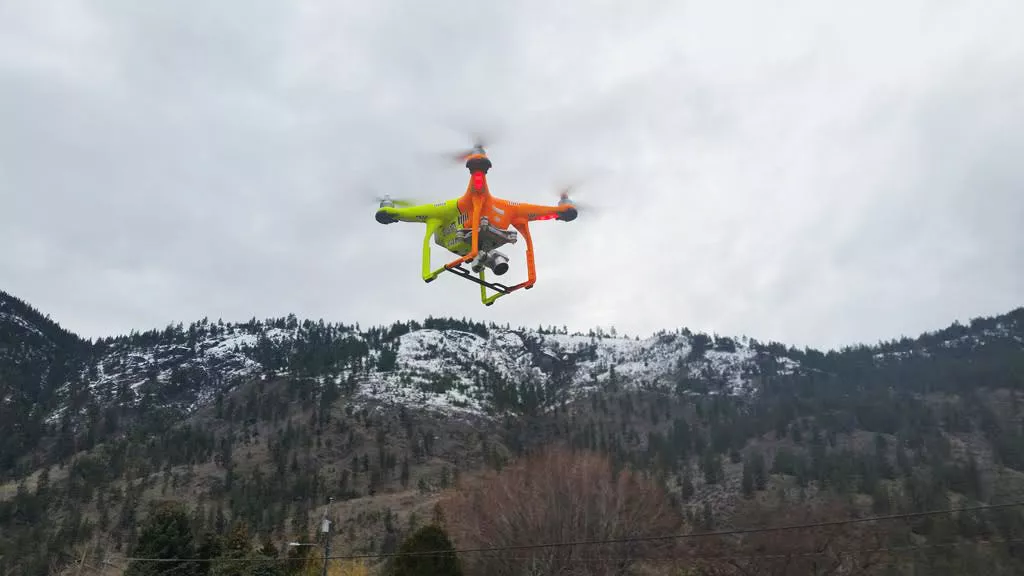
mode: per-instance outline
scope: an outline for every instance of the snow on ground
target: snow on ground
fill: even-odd
[[[757,352],[747,339],[711,339],[706,350],[693,359],[694,337],[686,332],[660,333],[644,339],[598,332],[590,335],[543,333],[530,330],[492,329],[487,337],[459,330],[418,329],[401,335],[396,342],[385,344],[396,351],[394,370],[359,373],[359,397],[456,414],[488,414],[491,401],[485,382],[499,381],[514,384],[529,380],[545,385],[554,370],[568,376],[568,397],[605,386],[613,374],[621,386],[674,386],[681,376],[706,379],[710,384],[710,393],[743,394],[751,392],[750,377],[755,373]],[[151,346],[117,344],[87,373],[96,396],[113,401],[124,383],[134,390],[152,378],[165,385],[177,368],[210,377],[209,385],[197,387],[181,400],[183,410],[189,411],[212,400],[217,392],[264,373],[256,357],[261,341],[287,345],[301,336],[299,327],[277,328],[257,323],[248,325],[225,325],[201,329],[192,340],[167,341]],[[796,370],[799,364],[788,358],[776,358],[784,371]],[[371,349],[371,357],[380,360],[381,349]],[[348,334],[365,341],[365,335],[352,332]]]
[[[12,313],[0,311],[0,323],[5,322],[9,322],[14,324],[37,336],[43,336],[42,332],[35,326],[25,320],[20,316]]]
[[[690,337],[679,334],[664,334],[644,339],[608,335],[590,336],[499,330],[492,330],[487,338],[472,333],[454,330],[423,329],[401,335],[398,342],[395,369],[391,372],[371,374],[359,391],[362,395],[381,401],[454,412],[481,414],[487,411],[487,392],[475,384],[478,373],[491,372],[510,382],[524,381],[528,376],[545,383],[549,373],[540,367],[546,363],[570,363],[575,365],[569,392],[570,396],[605,384],[613,373],[623,385],[670,384],[680,365],[690,377],[711,376],[724,382],[724,389],[715,392],[738,394],[751,392],[750,375],[755,371],[757,353],[746,340],[735,343],[735,351],[707,350],[700,359],[685,361],[694,347]],[[788,359],[779,359],[784,371],[796,369],[797,363]],[[431,391],[431,384],[444,381],[443,390]]]
[[[221,357],[239,352],[244,347],[255,347],[258,342],[258,335],[249,333],[235,333],[234,335],[219,341],[213,340],[214,344],[206,350],[206,354]],[[209,343],[210,339],[203,343]]]
[[[671,389],[685,378],[702,380],[709,394],[748,394],[754,392],[752,381],[766,348],[756,348],[748,338],[731,339],[692,334],[687,330],[663,331],[646,338],[628,337],[598,330],[588,335],[491,328],[487,337],[459,330],[418,329],[404,334],[391,344],[396,352],[394,370],[360,372],[358,394],[365,398],[458,414],[488,414],[490,405],[488,382],[516,384],[529,380],[544,385],[555,372],[567,382],[569,397],[606,385],[613,376],[622,387],[664,386]],[[187,333],[172,331],[152,345],[132,345],[121,340],[82,374],[100,400],[114,401],[123,385],[134,390],[151,379],[167,385],[176,370],[186,370],[187,378],[207,378],[207,384],[193,387],[178,401],[185,412],[212,400],[218,392],[264,373],[264,368],[257,360],[259,347],[268,341],[277,347],[299,342],[304,325],[291,318],[283,322],[232,324],[195,323]],[[1024,344],[1016,319],[1008,325],[974,326],[959,334],[923,346],[920,340],[891,346],[875,355],[876,361],[897,361],[910,356],[929,354],[929,348],[990,345],[997,342]],[[42,334],[38,327],[15,314],[0,310],[0,323],[8,323],[33,334]],[[795,373],[801,364],[780,350],[774,360],[781,373]],[[360,333],[350,328],[332,327],[346,336],[366,342],[378,332]],[[375,366],[383,350],[371,346],[369,365]],[[61,415],[63,407],[51,414],[51,421]],[[58,393],[66,393],[70,388],[67,384]],[[277,374],[289,374],[287,367]]]

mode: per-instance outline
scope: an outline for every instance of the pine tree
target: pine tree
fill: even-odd
[[[741,489],[744,496],[749,498],[753,495],[754,489],[754,480],[752,463],[749,458],[743,460]]]
[[[463,573],[452,543],[444,529],[434,523],[420,528],[406,539],[402,544],[397,555],[385,573],[389,576],[462,576]],[[423,552],[441,552],[436,554],[415,554]]]
[[[401,483],[404,488],[408,488],[410,480],[410,466],[409,462],[408,457],[404,457],[402,462],[401,473]]]
[[[757,491],[764,491],[767,486],[767,467],[762,453],[758,452],[754,454],[753,461],[752,470],[754,482],[754,486]]]
[[[689,501],[695,493],[695,489],[692,478],[692,473],[690,468],[688,465],[684,470],[681,485],[681,495],[684,501]]]
[[[231,530],[223,542],[223,550],[221,556],[222,561],[216,562],[210,572],[211,576],[249,576],[252,567],[249,557],[253,551],[248,526],[244,521],[234,521]]]
[[[181,559],[191,559],[196,557],[190,515],[181,504],[167,503],[158,506],[151,512],[139,536],[137,544],[131,555],[138,558]],[[164,574],[191,576],[197,576],[201,573],[199,563],[192,561],[183,560],[179,561],[152,562],[133,561],[125,572],[126,576],[154,576]]]

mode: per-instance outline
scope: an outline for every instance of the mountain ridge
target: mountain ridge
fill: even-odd
[[[256,532],[277,541],[305,531],[332,495],[343,509],[352,551],[392,551],[399,529],[389,514],[399,509],[408,525],[445,489],[485,468],[497,469],[532,448],[556,442],[609,454],[618,462],[656,472],[691,513],[690,523],[727,522],[750,469],[761,470],[755,493],[778,488],[788,495],[854,488],[880,502],[877,485],[930,466],[953,479],[949,485],[987,498],[1024,478],[1024,430],[1015,407],[1024,384],[1024,307],[900,339],[827,351],[677,329],[658,331],[643,339],[598,329],[573,334],[561,327],[516,328],[462,319],[434,318],[369,327],[286,317],[235,323],[205,320],[88,341],[60,334],[58,325],[28,306],[4,306],[0,297],[0,434],[0,527],[22,513],[28,523],[11,534],[44,539],[55,552],[89,539],[108,551],[131,549],[146,503],[170,498],[190,503],[197,527],[223,526],[227,518],[248,521]],[[59,511],[50,536],[26,526],[44,509]],[[6,557],[19,558],[17,541],[0,541],[0,575]],[[971,478],[970,465],[984,468],[984,490]],[[62,497],[44,501],[59,484]],[[890,487],[893,503],[904,489]],[[79,536],[59,538],[69,528]]]
[[[871,345],[860,344],[826,351],[708,333],[681,328],[659,330],[644,338],[596,328],[585,333],[552,327],[531,329],[462,319],[435,318],[360,329],[358,325],[298,319],[295,315],[236,323],[203,319],[185,325],[179,321],[166,327],[85,341],[16,297],[0,291],[0,332],[8,335],[0,354],[11,355],[15,345],[40,348],[22,355],[35,358],[40,379],[49,382],[29,391],[8,390],[3,401],[46,407],[45,424],[58,424],[69,407],[84,410],[83,387],[101,404],[152,401],[188,414],[251,378],[294,377],[332,378],[337,387],[347,382],[356,396],[422,408],[495,416],[523,400],[509,397],[509,388],[527,386],[537,403],[563,402],[605,385],[609,378],[620,378],[633,386],[680,392],[680,382],[693,383],[692,394],[749,394],[757,391],[756,381],[767,372],[774,376],[826,368],[832,357],[869,352],[876,366],[910,356],[926,357],[935,346],[964,348],[982,344],[1024,346],[1024,307],[926,332],[913,339],[905,336]]]

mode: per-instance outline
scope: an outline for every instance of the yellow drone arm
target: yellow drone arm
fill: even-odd
[[[388,206],[382,206],[376,213],[376,220],[383,224],[389,224],[397,222],[421,222],[425,224],[426,228],[422,252],[422,276],[425,282],[429,282],[435,279],[439,273],[444,271],[443,267],[438,270],[430,271],[431,255],[430,240],[445,223],[457,222],[459,218],[458,199],[453,199],[444,202],[400,207]]]
[[[453,209],[457,214],[457,199],[435,204],[427,204],[399,207],[383,206],[376,211],[376,218],[380,223],[385,224],[396,222],[425,222],[431,218],[438,218],[443,219],[451,216]]]

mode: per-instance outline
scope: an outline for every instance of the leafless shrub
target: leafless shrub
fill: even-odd
[[[672,546],[671,540],[645,542],[624,540],[671,534],[682,529],[682,520],[665,489],[652,478],[638,472],[626,469],[616,472],[608,458],[593,453],[575,452],[557,446],[530,456],[463,488],[440,504],[448,530],[459,549],[507,547],[520,548],[495,552],[471,552],[462,555],[466,568],[473,574],[500,576],[586,574],[596,576],[621,575],[640,559]],[[551,543],[577,543],[609,540],[617,542],[563,546],[530,547]]]

